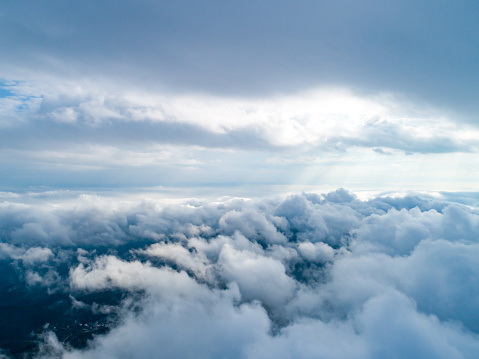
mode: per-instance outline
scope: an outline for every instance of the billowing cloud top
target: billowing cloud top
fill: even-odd
[[[341,189],[322,195],[305,193],[281,198],[254,200],[227,200],[203,203],[191,201],[180,204],[165,204],[156,200],[130,201],[83,196],[76,200],[33,203],[5,202],[0,206],[1,222],[0,264],[8,275],[2,278],[1,288],[5,288],[5,299],[29,292],[18,300],[27,311],[31,310],[30,296],[45,304],[46,312],[25,323],[23,332],[10,322],[2,323],[2,331],[18,330],[17,340],[37,341],[36,357],[91,358],[144,357],[159,356],[163,358],[378,358],[393,357],[475,358],[479,353],[478,331],[479,295],[477,284],[479,247],[477,238],[479,213],[476,209],[449,201],[445,197],[425,195],[382,197],[360,200],[353,193]],[[81,337],[98,333],[92,341],[82,343]],[[9,343],[8,350],[13,353],[16,347]]]

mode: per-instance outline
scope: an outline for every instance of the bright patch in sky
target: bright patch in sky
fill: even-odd
[[[2,136],[3,147],[0,151],[5,169],[16,168],[4,180],[4,186],[21,188],[27,186],[94,187],[191,186],[248,184],[258,186],[281,185],[329,185],[360,189],[385,189],[389,186],[413,189],[437,188],[445,190],[472,190],[471,185],[477,178],[474,162],[479,132],[472,124],[459,123],[431,108],[423,109],[391,95],[362,96],[340,88],[325,88],[290,94],[256,98],[230,97],[196,94],[174,95],[153,93],[110,92],[105,88],[79,86],[72,92],[67,84],[23,83],[13,87],[18,95],[9,97],[10,107],[5,106]],[[454,171],[444,172],[443,161],[449,162]]]

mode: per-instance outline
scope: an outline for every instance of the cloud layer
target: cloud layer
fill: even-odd
[[[427,99],[434,104],[445,104],[458,110],[473,109],[477,85],[472,75],[477,71],[477,5],[471,2],[458,5],[445,1],[397,2],[387,1],[379,5],[366,1],[348,1],[338,4],[322,1],[304,1],[296,7],[285,1],[265,1],[260,4],[250,1],[233,4],[215,0],[200,4],[159,3],[149,0],[134,6],[125,0],[101,3],[74,0],[64,5],[52,0],[42,4],[7,1],[1,3],[0,50],[4,53],[1,77],[16,80],[28,78],[44,79],[49,76],[78,79],[117,78],[121,87],[161,89],[183,92],[207,92],[248,95],[281,92],[314,87],[320,85],[346,85],[363,91],[382,92],[397,92]]]
[[[87,143],[94,145],[149,150],[156,145],[164,144],[237,149],[301,150],[344,151],[355,147],[388,149],[422,153],[465,152],[476,151],[479,134],[473,127],[455,124],[455,119],[448,117],[446,112],[407,103],[391,95],[360,96],[344,88],[322,87],[289,95],[249,98],[192,94],[174,95],[163,93],[115,90],[99,83],[78,84],[65,82],[44,84],[34,82],[29,85],[16,82],[4,87],[13,93],[1,100],[4,114],[3,148],[57,150],[69,144],[70,148]],[[31,141],[16,141],[20,135],[31,137],[35,133]],[[59,137],[53,138],[51,132],[56,133]]]
[[[74,201],[36,204],[3,203],[0,210],[2,241],[0,248],[1,262],[15,267],[20,286],[50,293],[63,293],[70,296],[70,310],[115,315],[110,332],[97,337],[82,349],[66,346],[52,329],[44,329],[37,356],[75,358],[147,357],[157,355],[166,358],[220,358],[226,356],[232,358],[373,358],[396,357],[475,358],[479,352],[478,332],[479,294],[475,282],[479,274],[478,213],[476,209],[430,196],[379,197],[362,201],[350,192],[341,189],[330,193],[292,195],[285,198],[186,203],[165,205],[155,201],[115,201],[85,196]],[[116,291],[124,294],[115,302],[101,296]],[[87,297],[96,295],[94,304]]]
[[[97,3],[76,0],[64,5],[52,0],[44,3],[4,1],[0,6],[0,51],[4,53],[0,75],[0,172],[8,174],[0,179],[0,187],[7,190],[39,186],[70,188],[193,185],[185,179],[194,178],[196,185],[254,181],[264,184],[297,184],[287,173],[306,173],[300,184],[311,184],[305,179],[320,161],[320,183],[351,188],[353,181],[343,181],[344,173],[328,177],[330,167],[349,161],[339,172],[357,165],[363,189],[386,183],[388,174],[414,184],[442,179],[442,190],[465,190],[458,180],[476,182],[479,175],[463,169],[476,158],[479,136],[476,118],[477,74],[477,5],[468,2],[457,6],[446,1],[413,3],[387,1],[379,5],[366,1],[346,1],[339,5],[324,1],[304,1],[296,7],[284,1],[246,2],[231,5],[216,0],[200,5],[149,1],[133,6],[127,1]],[[432,165],[419,180],[412,175],[428,164]],[[296,169],[272,165],[277,162],[298,164]],[[442,163],[456,168],[441,174]],[[403,165],[399,174],[389,164]]]
[[[7,190],[41,186],[68,188],[183,186],[222,185],[235,183],[276,184],[333,184],[337,186],[352,186],[359,183],[362,189],[400,180],[415,189],[421,188],[422,183],[440,182],[440,190],[465,190],[472,186],[460,182],[474,182],[479,174],[476,167],[469,165],[476,160],[479,133],[474,126],[461,123],[450,113],[410,103],[396,96],[358,94],[344,88],[320,88],[287,95],[277,95],[266,97],[231,97],[201,94],[172,94],[120,88],[113,82],[50,81],[12,82],[4,87],[12,91],[0,101],[2,119],[0,135],[0,167],[5,174],[0,181],[0,186]],[[443,171],[446,161],[452,170]]]

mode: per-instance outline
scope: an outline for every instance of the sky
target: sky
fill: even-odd
[[[0,127],[1,188],[5,191],[33,189],[197,187],[226,187],[233,191],[241,186],[246,195],[255,188],[281,186],[308,188],[394,189],[476,191],[478,174],[476,162],[479,134],[476,97],[478,93],[477,4],[471,1],[401,1],[301,1],[293,4],[285,1],[200,2],[142,1],[134,5],[127,1],[43,1],[7,1],[0,3]]]
[[[0,266],[0,358],[63,358],[215,358],[350,359],[417,358],[471,359],[479,357],[479,188],[479,100],[479,3],[472,1],[273,0],[251,1],[4,0],[0,2]]]

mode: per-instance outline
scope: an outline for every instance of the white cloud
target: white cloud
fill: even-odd
[[[280,262],[273,259],[262,256],[252,252],[235,250],[231,245],[225,244],[222,249],[218,261],[221,276],[225,281],[229,282],[233,281],[238,284],[242,297],[246,300],[251,300],[258,299],[267,305],[271,305],[275,307],[285,303],[292,298],[295,287],[294,281],[286,275],[284,266]]]
[[[18,259],[22,260],[25,265],[31,266],[41,264],[46,262],[54,256],[52,252],[49,248],[41,247],[31,247],[27,249],[23,247],[16,246],[5,243],[0,243],[0,256],[3,257],[7,256],[14,259]]]
[[[479,175],[477,168],[472,166],[477,148],[479,133],[472,124],[457,123],[452,115],[438,110],[404,103],[403,99],[389,95],[357,93],[345,88],[319,87],[294,93],[253,97],[217,95],[200,93],[174,93],[163,90],[124,87],[111,80],[86,81],[79,83],[45,77],[42,81],[30,81],[13,84],[11,90],[17,92],[18,101],[36,99],[37,105],[4,112],[5,129],[0,132],[0,161],[7,176],[3,180],[6,189],[39,185],[99,188],[107,183],[112,187],[174,186],[179,184],[198,185],[220,185],[241,183],[255,190],[253,184],[290,185],[312,185],[316,184],[363,188],[430,188],[442,190],[472,188]],[[445,162],[452,170],[443,172]]]
[[[53,255],[52,251],[48,248],[44,248],[34,247],[33,248],[29,248],[21,257],[24,262],[30,265],[32,265],[48,261]]]
[[[310,242],[303,242],[298,245],[298,251],[305,259],[309,261],[323,263],[332,260],[334,256],[334,249],[325,243],[319,242],[314,244]]]
[[[198,302],[195,297],[177,298],[165,301],[158,301],[154,298],[141,303],[144,310],[138,317],[130,316],[125,319],[123,325],[113,330],[109,336],[98,338],[95,348],[83,352],[77,351],[64,353],[64,358],[113,358],[133,356],[138,357],[152,357],[160,355],[164,358],[196,358],[200,357],[211,358],[243,358],[245,349],[248,344],[255,341],[267,332],[269,323],[265,311],[257,304],[244,304],[238,307],[232,304],[233,296],[229,293],[217,294],[211,291],[206,301]]]
[[[171,261],[183,268],[191,270],[199,277],[203,278],[207,276],[208,262],[206,257],[203,252],[196,253],[192,253],[182,246],[178,244],[155,243],[144,250],[138,250],[137,253],[152,257],[157,257],[169,261]]]
[[[250,150],[251,145],[273,149],[296,149],[307,155],[310,149],[330,151],[349,150],[358,147],[373,149],[382,148],[423,153],[466,151],[476,151],[479,131],[470,125],[456,123],[450,118],[433,109],[422,110],[392,95],[362,95],[354,93],[346,88],[323,87],[285,95],[267,96],[260,98],[229,97],[201,94],[176,94],[138,90],[134,91],[115,89],[116,83],[86,82],[78,90],[72,89],[75,85],[52,78],[50,83],[32,81],[29,88],[22,82],[8,87],[23,94],[16,97],[17,101],[33,101],[26,95],[33,95],[41,105],[28,106],[29,118],[42,119],[43,125],[60,130],[82,142],[95,142],[99,146],[107,147],[113,145],[115,136],[121,135],[124,141],[134,142],[139,152],[149,150],[144,144],[181,143],[191,146],[215,146]],[[16,126],[13,116],[17,116],[13,110],[4,109],[5,114],[13,118],[10,125],[19,128],[20,133],[29,129]],[[42,140],[45,151],[60,139],[49,137]],[[80,138],[82,133],[95,135],[87,139]],[[32,119],[28,121],[31,128],[36,126]],[[169,136],[164,136],[160,129],[165,129]]]
[[[80,264],[75,268],[71,269],[70,274],[70,285],[75,289],[92,291],[113,288],[120,288],[129,291],[133,291],[146,290],[150,292],[168,297],[196,295],[200,293],[206,293],[206,289],[201,286],[184,272],[177,272],[167,268],[158,268],[154,267],[149,263],[143,263],[139,261],[123,261],[114,256],[102,256],[95,259],[95,261],[87,266]]]
[[[61,351],[66,358],[135,356],[161,352],[164,357],[192,356],[247,358],[383,358],[393,351],[399,357],[474,358],[479,352],[478,332],[479,294],[475,284],[479,271],[478,217],[477,209],[445,201],[438,194],[371,198],[367,201],[341,189],[327,194],[304,194],[275,199],[231,200],[169,204],[151,199],[141,201],[107,198],[88,195],[51,204],[12,204],[0,206],[4,219],[0,228],[8,242],[0,243],[1,261],[14,264],[25,285],[47,287],[49,291],[64,291],[72,296],[72,307],[102,315],[116,315],[119,319],[109,333],[95,338],[91,345],[82,350],[66,349],[52,336],[45,339],[43,351]],[[122,291],[126,300],[116,304],[78,300],[83,294],[104,293]],[[32,231],[20,244],[17,229],[36,227],[41,226],[47,237],[33,237]],[[55,268],[67,264],[71,268],[67,278]],[[68,233],[68,240],[59,240],[56,233]],[[271,241],[279,232],[285,237],[279,241]]]
[[[61,107],[63,108],[58,108],[52,111],[50,117],[54,120],[59,122],[70,123],[74,123],[77,121],[78,115],[77,111],[74,109],[70,107]]]
[[[284,234],[280,233],[273,223],[266,218],[255,209],[245,208],[241,212],[234,210],[228,212],[220,218],[219,223],[220,228],[225,231],[226,234],[232,234],[236,231],[240,231],[242,234],[251,239],[259,238],[269,243],[284,243],[288,241]]]

